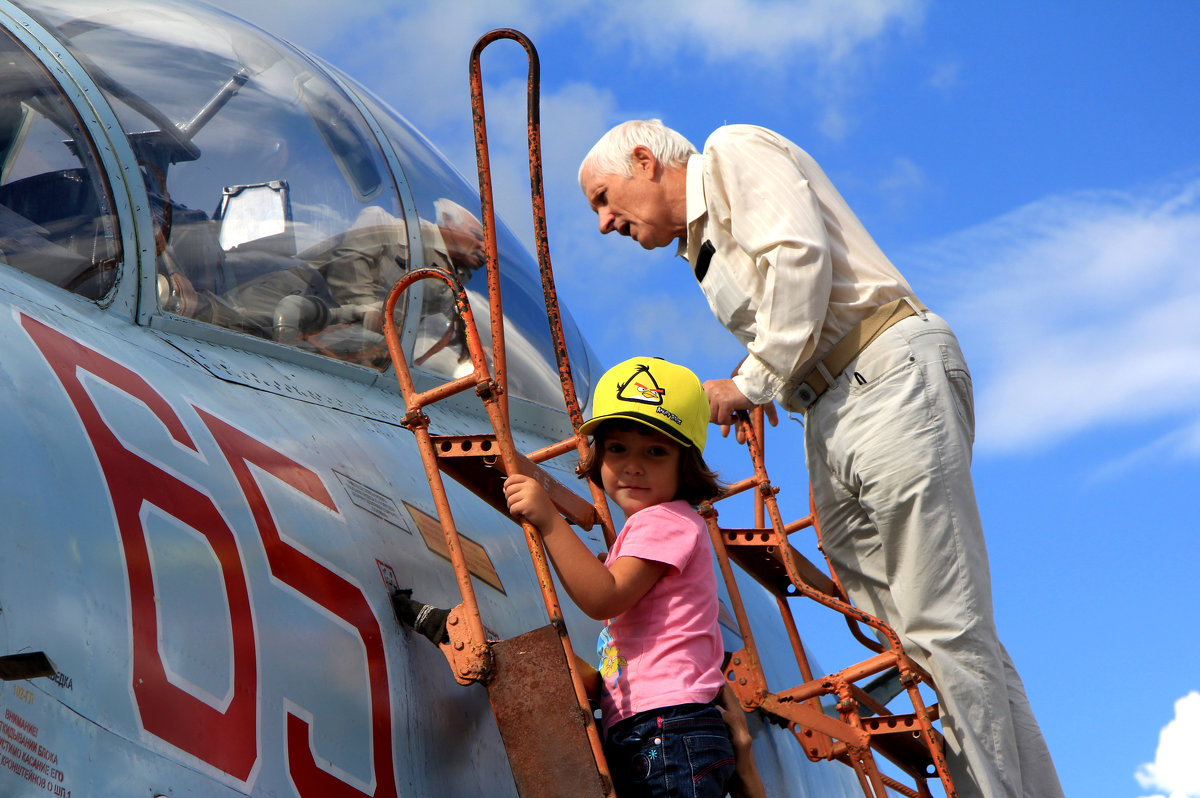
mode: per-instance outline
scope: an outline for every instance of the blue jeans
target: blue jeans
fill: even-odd
[[[627,798],[720,798],[726,794],[725,784],[734,772],[735,760],[727,728],[718,709],[712,704],[684,704],[642,712],[618,722],[609,729],[604,747],[617,796]]]

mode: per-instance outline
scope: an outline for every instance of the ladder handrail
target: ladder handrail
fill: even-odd
[[[428,427],[429,419],[422,410],[425,406],[470,388],[492,382],[465,289],[455,277],[435,267],[412,270],[396,282],[385,301],[383,330],[406,409],[403,424],[415,435],[462,600],[471,650],[454,663],[459,682],[483,680],[491,668],[491,657],[486,645],[486,635],[466,560],[441,476]],[[423,393],[417,393],[395,323],[395,305],[411,284],[422,279],[440,279],[448,284],[454,296],[456,309],[467,330],[467,343],[473,366],[471,373]]]
[[[495,378],[501,393],[501,406],[506,418],[508,414],[507,387],[506,349],[504,345],[504,331],[494,206],[490,168],[490,162],[478,64],[478,60],[488,34],[477,42],[471,53],[469,70],[470,76],[481,207],[481,222],[483,227],[493,355],[495,370]]]
[[[531,198],[537,255],[552,336],[555,344],[555,357],[563,389],[564,401],[574,430],[583,422],[567,356],[561,319],[550,263],[542,172],[539,98],[540,64],[536,49],[528,37],[513,29],[505,28],[491,31],[477,41],[470,56],[470,73],[473,115],[475,120],[477,161],[484,213],[489,217],[489,225],[494,224],[489,154],[487,147],[486,118],[483,94],[480,60],[483,49],[493,42],[505,38],[518,42],[526,51],[529,64],[527,83],[527,113]]]
[[[540,61],[532,41],[522,33],[509,27],[487,32],[476,41],[468,61],[482,212],[485,217],[485,243],[488,248],[488,279],[493,331],[493,354],[499,375],[504,363],[503,326],[491,175],[482,80],[481,57],[483,50],[493,42],[506,38],[518,42],[527,53],[527,115],[531,196],[536,245],[551,335],[564,399],[581,462],[589,453],[586,437],[578,433],[582,420],[570,367],[549,257],[542,173],[539,97]],[[531,555],[537,564],[539,581],[549,610],[553,599],[552,622],[558,629],[580,705],[586,712],[589,701],[575,662],[573,651],[546,563],[546,555],[539,531],[525,519],[520,518]],[[508,473],[516,473],[515,452],[508,423],[507,386],[502,380],[500,416],[496,417],[489,404],[489,411]],[[608,545],[614,540],[613,524],[604,493],[588,481],[594,506]],[[596,724],[588,723],[587,728],[598,768],[604,778],[611,781]]]
[[[748,425],[759,443],[757,454],[751,449],[752,464],[756,455],[762,466],[762,473],[765,474],[765,456],[766,442],[763,407],[759,406],[747,415],[744,410],[739,420],[739,424]],[[808,490],[810,515],[782,527],[785,536],[805,528],[812,527],[818,542],[822,540],[820,522],[815,507],[811,485]],[[851,633],[865,648],[879,653],[884,649],[879,642],[868,637],[862,630],[859,622],[849,616],[843,616]],[[849,603],[848,595],[829,558],[823,548],[819,546],[825,559],[827,568],[837,597]],[[754,507],[756,527],[765,526],[766,499],[761,491],[755,498]],[[797,637],[789,627],[789,637]],[[793,647],[797,647],[794,640]]]
[[[490,374],[468,297],[462,284],[450,274],[435,268],[415,269],[395,283],[385,304],[384,332],[407,409],[403,424],[417,435],[438,510],[470,622],[479,624],[479,639],[483,639],[482,624],[470,579],[469,567],[461,553],[458,534],[444,489],[428,429],[429,418],[422,412],[425,406],[473,387],[483,401],[494,431],[505,473],[518,473],[520,469],[508,422],[498,401],[502,392]],[[454,294],[456,310],[463,322],[469,351],[474,368],[472,373],[422,393],[416,391],[394,320],[394,309],[399,298],[412,283],[422,279],[441,279],[449,285]],[[550,623],[562,628],[564,621],[543,546],[536,528],[522,518],[521,524],[525,533]]]
[[[534,43],[524,34],[512,28],[500,28],[485,34],[476,42],[470,57],[469,66],[477,161],[488,260],[489,292],[492,303],[493,350],[498,380],[504,390],[504,411],[507,418],[506,375],[503,371],[503,334],[499,304],[499,283],[494,224],[494,209],[480,60],[483,49],[500,38],[516,41],[526,50],[528,60],[527,97],[528,151],[532,213],[535,230],[535,245],[552,341],[564,402],[574,435],[576,449],[582,461],[589,453],[586,436],[577,434],[583,419],[568,355],[560,308],[550,260],[543,185],[539,102],[540,62]],[[610,511],[602,490],[589,482],[589,488],[608,546],[614,544],[615,532]],[[493,263],[497,264],[493,291]]]

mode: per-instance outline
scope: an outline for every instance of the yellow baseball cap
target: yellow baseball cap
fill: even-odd
[[[710,413],[708,400],[699,380],[689,369],[656,357],[635,357],[612,367],[597,381],[592,400],[592,417],[581,425],[580,432],[591,434],[600,423],[608,419],[623,418],[646,424],[685,446],[694,446],[702,453],[704,449]]]

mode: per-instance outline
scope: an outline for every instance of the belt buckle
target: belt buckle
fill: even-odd
[[[793,393],[792,398],[797,404],[801,405],[804,411],[810,409],[820,396],[808,383],[802,381]]]

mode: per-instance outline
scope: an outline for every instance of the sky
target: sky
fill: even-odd
[[[532,37],[540,57],[542,146],[550,248],[560,296],[607,366],[636,354],[657,354],[687,365],[704,379],[728,376],[743,350],[712,317],[684,261],[615,236],[601,236],[575,181],[580,160],[603,131],[628,118],[660,118],[699,145],[722,123],[755,123],[780,131],[815,157],[922,300],[951,322],[972,368],[978,429],[973,474],[987,535],[998,628],[1020,671],[1068,796],[1200,798],[1200,602],[1195,485],[1200,473],[1200,109],[1200,5],[1193,0],[966,3],[926,0],[683,0],[431,1],[223,0],[218,4],[314,53],[354,76],[418,126],[466,176],[476,175],[466,61],[476,38],[496,27],[513,27]],[[532,243],[525,134],[526,61],[519,45],[500,41],[482,57],[497,208],[519,238]],[[804,515],[806,491],[800,425],[785,419],[768,440],[771,474],[786,515]],[[705,454],[727,479],[745,477],[744,452],[720,440]],[[838,644],[809,639],[826,669],[837,668]]]

